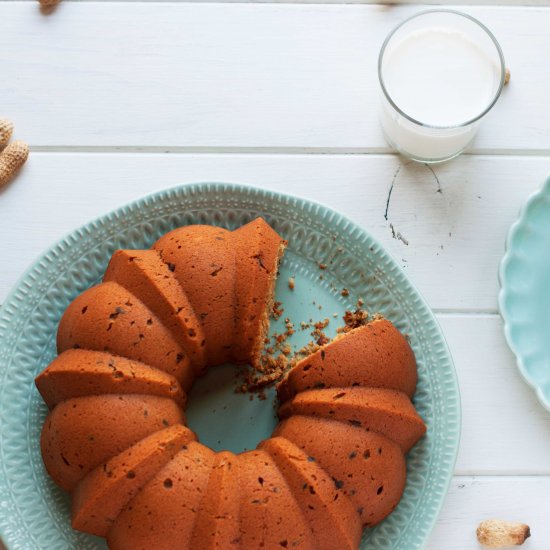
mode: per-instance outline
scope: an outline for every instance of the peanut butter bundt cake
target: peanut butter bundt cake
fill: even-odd
[[[270,439],[261,442],[256,450],[235,454],[227,451],[215,452],[198,442],[196,435],[185,426],[184,410],[193,381],[209,367],[228,362],[258,366],[269,326],[278,266],[287,244],[261,217],[234,231],[199,225],[179,228],[163,236],[148,250],[120,250],[114,253],[101,283],[82,293],[70,304],[60,322],[57,341],[59,355],[36,379],[37,387],[50,410],[41,434],[42,461],[53,480],[72,495],[72,527],[107,539],[110,549],[133,550],[297,548],[312,550],[358,549],[362,529],[380,522],[398,505],[406,480],[405,455],[426,430],[411,401],[417,382],[415,357],[406,340],[388,320],[379,319],[345,333],[296,364],[277,387],[280,422]]]

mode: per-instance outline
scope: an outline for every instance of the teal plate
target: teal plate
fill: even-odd
[[[419,382],[414,402],[428,427],[427,434],[408,456],[408,479],[404,495],[396,510],[376,528],[365,532],[362,549],[416,549],[424,546],[438,515],[451,479],[459,442],[460,402],[456,376],[450,355],[436,319],[396,262],[367,232],[334,211],[313,202],[260,189],[236,185],[207,183],[181,186],[140,199],[82,227],[52,247],[28,269],[0,311],[0,532],[8,549],[70,549],[88,550],[106,548],[102,540],[71,530],[69,499],[46,476],[39,452],[39,435],[47,410],[35,388],[33,378],[55,357],[55,333],[61,315],[73,298],[100,279],[112,252],[119,248],[147,248],[165,232],[182,225],[204,223],[233,229],[261,215],[290,242],[277,285],[277,298],[284,302],[285,316],[298,325],[302,320],[330,318],[332,332],[341,321],[340,317],[361,295],[370,311],[382,313],[409,337],[418,362]],[[217,448],[239,450],[254,447],[259,440],[268,436],[275,422],[273,400],[262,401],[233,393],[234,377],[229,367],[219,367],[197,382],[190,397],[188,420],[203,442]],[[297,330],[290,343],[297,348],[312,338],[307,331]],[[295,291],[288,289],[288,277],[295,276]],[[343,287],[349,288],[350,296],[345,298],[340,294]],[[319,269],[319,262],[328,264],[326,270]]]
[[[505,335],[509,345],[516,356],[519,370],[524,378],[535,390],[538,398],[544,407],[550,411],[550,235],[550,177],[541,189],[530,196],[521,211],[519,219],[511,226],[506,243],[506,252],[501,264],[499,274],[501,288],[499,296],[499,308],[504,321]]]

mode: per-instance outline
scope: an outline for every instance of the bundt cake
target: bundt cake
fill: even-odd
[[[37,387],[50,410],[41,433],[42,460],[53,481],[72,495],[72,527],[107,539],[110,548],[127,550],[154,549],[351,549],[358,548],[363,528],[381,522],[398,504],[406,482],[405,455],[426,430],[411,401],[417,383],[416,362],[408,342],[390,322],[380,318],[342,334],[295,365],[277,386],[280,422],[270,439],[260,442],[256,450],[236,454],[208,449],[185,424],[184,411],[192,382],[209,367],[230,362],[258,367],[269,325],[278,268],[286,243],[261,217],[234,231],[203,225],[181,227],[163,236],[148,250],[121,250],[114,252],[101,283],[80,294],[69,306],[60,321],[57,342],[59,356],[35,379]]]

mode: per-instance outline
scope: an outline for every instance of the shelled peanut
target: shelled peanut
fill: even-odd
[[[42,7],[51,7],[56,5],[62,0],[38,0]]]

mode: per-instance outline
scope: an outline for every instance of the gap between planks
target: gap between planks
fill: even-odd
[[[375,155],[385,156],[389,155],[400,156],[397,152],[390,148],[375,148],[317,147],[301,147],[297,146],[285,147],[252,147],[239,146],[235,147],[219,146],[78,146],[60,145],[50,146],[30,145],[31,152],[44,153],[63,153],[67,154],[74,153],[108,153],[112,154],[123,153],[158,154],[251,154],[260,155],[264,154],[281,155]],[[503,156],[544,157],[548,156],[550,151],[546,149],[531,150],[527,149],[474,149],[462,153],[461,156]],[[30,1],[28,0],[3,0],[7,1]]]
[[[495,478],[515,478],[523,480],[531,480],[550,479],[550,470],[533,473],[528,473],[514,472],[513,470],[507,471],[497,471],[499,470],[489,472],[485,471],[481,473],[474,471],[460,470],[456,470],[452,476],[455,480],[459,480],[460,478],[477,479],[489,479],[493,480]]]

